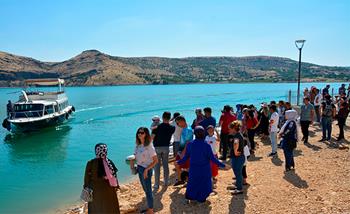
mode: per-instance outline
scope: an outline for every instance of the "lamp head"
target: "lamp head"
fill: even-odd
[[[306,40],[297,40],[296,39],[295,44],[298,49],[302,49]]]

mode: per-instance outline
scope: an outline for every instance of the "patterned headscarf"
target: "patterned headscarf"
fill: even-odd
[[[95,148],[96,159],[97,158],[101,158],[103,161],[104,168],[106,176],[105,175],[105,179],[108,179],[111,186],[117,187],[118,185],[118,183],[116,173],[116,169],[113,163],[107,157],[107,153],[108,149],[106,144],[98,144]]]

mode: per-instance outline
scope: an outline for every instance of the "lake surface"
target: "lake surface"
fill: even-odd
[[[125,162],[125,157],[133,153],[135,142],[135,131],[140,126],[150,126],[152,116],[156,114],[161,115],[163,111],[180,112],[191,122],[194,118],[194,109],[198,107],[212,107],[214,117],[219,118],[222,107],[227,104],[235,105],[239,103],[258,104],[264,101],[277,100],[286,100],[289,89],[296,90],[297,85],[293,83],[254,83],[248,84],[212,84],[178,85],[119,86],[111,87],[70,87],[66,88],[70,103],[75,106],[76,112],[69,122],[55,128],[47,129],[37,133],[14,135],[1,127],[0,134],[0,213],[47,213],[59,208],[78,202],[83,183],[83,178],[86,162],[94,157],[94,144],[101,142],[107,143],[109,147],[109,158],[113,160],[119,169],[118,175],[120,180],[124,182],[131,178],[129,169]],[[9,99],[17,101],[19,88],[1,88],[0,93],[0,116],[1,122],[6,116],[6,104]],[[318,87],[324,87],[326,83],[306,83],[301,85],[302,89],[314,85]],[[332,83],[332,88],[338,89],[341,83]]]

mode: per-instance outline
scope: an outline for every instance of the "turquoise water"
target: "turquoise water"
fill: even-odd
[[[178,111],[186,116],[190,122],[194,120],[194,108],[209,106],[213,108],[213,115],[218,119],[220,111],[225,104],[250,103],[256,104],[273,99],[278,100],[286,100],[288,89],[296,89],[296,83],[273,84],[269,83],[255,84],[214,84],[180,85],[134,86],[99,87],[70,87],[66,88],[70,103],[74,105],[77,111],[74,116],[69,122],[58,127],[43,130],[39,133],[16,135],[11,134],[4,129],[0,129],[0,213],[46,213],[78,201],[82,185],[86,161],[94,157],[94,145],[99,142],[106,142],[109,147],[109,158],[115,162],[119,170],[118,174],[120,181],[125,181],[131,178],[128,167],[125,163],[125,157],[133,152],[136,129],[140,126],[149,126],[151,122],[151,117],[156,114],[161,115],[163,111]],[[5,107],[8,99],[17,100],[17,94],[11,93],[20,90],[4,88],[0,90],[0,117],[2,121],[6,114]],[[301,84],[302,88],[314,85],[321,87],[325,86],[325,83]],[[338,89],[340,83],[333,83],[332,87]]]

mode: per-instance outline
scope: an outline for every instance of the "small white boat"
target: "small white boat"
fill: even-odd
[[[75,109],[73,106],[69,105],[68,98],[64,91],[64,79],[34,79],[25,81],[26,87],[21,94],[18,101],[13,104],[11,109],[8,113],[8,117],[3,122],[2,126],[10,131],[20,131],[22,132],[38,130],[47,127],[56,125],[66,121]],[[59,88],[54,91],[50,90],[49,86],[56,86]],[[48,90],[50,91],[43,91]]]

